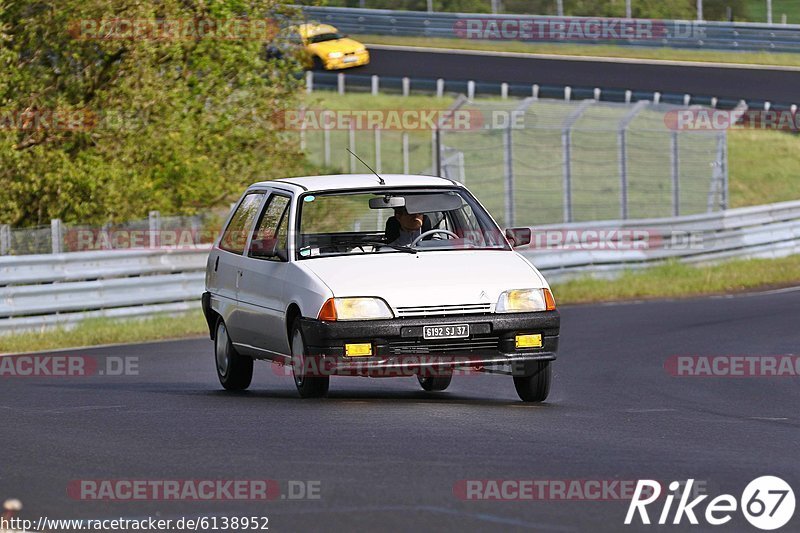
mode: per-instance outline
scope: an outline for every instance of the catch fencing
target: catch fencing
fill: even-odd
[[[312,162],[350,172],[364,171],[348,150],[373,163],[378,173],[415,173],[446,176],[466,184],[497,219],[508,227],[578,221],[643,218],[657,216],[670,217],[724,210],[728,201],[727,132],[678,129],[673,122],[677,112],[693,108],[643,100],[633,104],[599,102],[593,99],[561,101],[534,98],[473,101],[461,96],[447,109],[446,116],[464,118],[460,126],[445,119],[430,131],[341,128],[301,129],[302,145]]]

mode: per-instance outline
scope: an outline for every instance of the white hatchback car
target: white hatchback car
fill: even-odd
[[[203,309],[215,347],[216,370],[223,388],[241,391],[251,384],[254,359],[267,359],[290,367],[301,397],[325,396],[331,375],[393,376],[416,375],[425,391],[442,391],[449,385],[454,371],[473,370],[512,375],[516,390],[523,401],[544,402],[550,389],[551,363],[556,357],[561,322],[549,285],[533,265],[511,248],[530,243],[531,229],[512,229],[502,232],[487,211],[462,184],[448,179],[427,176],[362,174],[288,178],[254,184],[247,189],[233,211],[208,260]]]

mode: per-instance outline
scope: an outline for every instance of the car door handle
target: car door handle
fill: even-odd
[[[217,272],[219,263],[219,256],[217,256],[215,261],[214,272]]]
[[[239,283],[243,273],[241,270],[239,270],[237,271],[236,282],[236,289],[240,288],[239,287]]]

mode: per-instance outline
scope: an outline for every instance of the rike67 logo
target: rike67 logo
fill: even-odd
[[[796,501],[792,487],[782,479],[774,476],[762,476],[750,482],[744,490],[739,501],[731,494],[722,494],[706,502],[704,513],[701,505],[709,495],[699,495],[690,501],[694,479],[688,479],[682,491],[683,484],[677,481],[671,482],[668,487],[669,491],[663,499],[663,506],[656,523],[660,525],[670,524],[677,525],[685,518],[690,524],[698,525],[698,515],[711,525],[722,525],[728,523],[739,508],[748,522],[753,526],[762,530],[775,530],[787,524],[794,514]],[[639,480],[625,518],[625,524],[629,525],[637,522],[636,517],[646,526],[652,523],[647,507],[662,497],[662,485],[654,480]],[[679,500],[673,514],[672,506],[677,496]]]

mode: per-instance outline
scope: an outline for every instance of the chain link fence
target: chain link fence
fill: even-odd
[[[471,101],[460,96],[447,113],[464,118],[465,128],[446,120],[432,131],[329,129],[302,131],[303,144],[311,161],[347,172],[366,171],[344,148],[350,149],[375,166],[378,172],[441,175],[467,184],[501,224],[508,226],[527,226],[552,223],[679,216],[716,211],[727,208],[728,173],[726,132],[679,129],[674,125],[677,112],[699,108],[641,101],[634,104],[617,104],[592,100],[566,101],[540,99]]]

